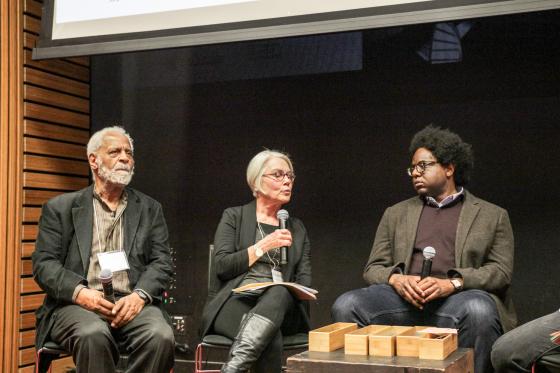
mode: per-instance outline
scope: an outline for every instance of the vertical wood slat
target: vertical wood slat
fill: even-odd
[[[19,338],[18,319],[19,301],[20,255],[19,251],[21,231],[20,223],[22,186],[21,177],[22,149],[21,145],[22,133],[21,119],[23,98],[22,91],[22,53],[23,6],[21,0],[0,0],[0,212],[0,359],[0,372],[16,372],[18,365],[18,344]]]

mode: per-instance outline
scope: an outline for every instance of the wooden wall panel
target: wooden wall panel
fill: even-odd
[[[21,214],[22,186],[21,170],[22,164],[22,77],[23,57],[22,48],[23,8],[21,0],[0,0],[0,212],[0,353],[0,372],[15,372],[18,366],[18,342],[19,334],[18,327],[20,303],[19,293],[20,261]]]
[[[50,122],[82,128],[89,128],[89,116],[84,114],[69,111],[53,107],[28,102],[24,102],[24,114],[25,118],[29,118],[37,120]]]
[[[59,108],[66,109],[83,113],[89,113],[90,110],[89,105],[89,100],[59,92],[30,85],[24,85],[24,92],[26,99],[43,104],[55,106]]]
[[[24,50],[25,66],[30,66],[45,71],[78,80],[88,84],[89,81],[89,68],[68,61],[57,59],[53,60],[35,61],[31,59],[31,50]]]
[[[32,155],[24,155],[24,170],[29,171],[52,172],[59,172],[63,169],[65,174],[71,174],[81,176],[88,177],[89,173],[89,166],[87,162],[83,161],[78,161]]]
[[[24,70],[24,82],[68,93],[80,97],[89,98],[90,92],[88,84],[61,76],[53,74],[33,68],[26,68]]]
[[[62,141],[75,143],[84,145],[87,144],[89,137],[89,130],[79,129],[62,126],[43,122],[25,119],[24,122],[24,134],[27,135],[40,138],[45,138]],[[84,157],[85,155],[85,147],[84,149]]]
[[[42,205],[50,199],[65,192],[81,189],[89,185],[89,168],[85,150],[90,134],[90,74],[88,57],[81,57],[35,61],[31,60],[31,50],[36,44],[40,30],[42,2],[38,0],[1,0],[3,22],[5,9],[10,10],[9,14],[16,21],[13,27],[14,32],[10,39],[2,27],[2,46],[5,40],[16,40],[13,51],[18,56],[9,60],[8,65],[18,74],[11,74],[16,78],[11,89],[19,94],[12,98],[17,107],[16,115],[11,123],[16,127],[18,149],[14,148],[13,157],[18,157],[15,166],[18,183],[12,182],[20,196],[14,204],[12,221],[17,223],[10,230],[14,236],[11,252],[15,259],[11,273],[15,282],[10,287],[13,313],[11,344],[14,348],[6,353],[10,360],[0,367],[0,371],[26,373],[35,372],[35,311],[43,302],[45,295],[33,278],[31,256],[34,251]],[[74,366],[71,357],[67,356],[52,362],[52,373],[64,372]],[[8,92],[7,88],[2,79],[2,92]],[[0,342],[0,351],[6,345],[3,338]],[[4,121],[5,105],[0,113]],[[2,68],[8,60],[3,55]],[[0,258],[0,269],[4,268],[4,264]],[[4,143],[4,132],[2,132],[2,147]],[[7,174],[2,168],[2,176]]]
[[[54,197],[63,193],[62,191],[37,190],[33,189],[25,189],[23,195],[23,204],[28,206],[31,205],[37,205],[41,206],[43,204],[48,200]]]
[[[28,312],[26,313],[21,313],[20,315],[19,322],[20,330],[30,329],[35,327],[36,318],[34,312]]]
[[[20,293],[24,294],[31,293],[39,292],[42,290],[32,277],[28,277],[26,278],[22,278],[20,282],[21,286],[20,287]]]

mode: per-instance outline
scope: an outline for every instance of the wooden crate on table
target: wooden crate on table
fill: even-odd
[[[406,326],[393,326],[383,329],[373,334],[368,336],[369,342],[369,356],[394,356],[396,351],[396,336],[401,335],[413,335],[415,331],[414,327]]]
[[[390,326],[384,325],[369,325],[346,334],[344,344],[345,354],[364,355],[369,355],[369,335],[374,334],[383,330],[391,328]]]
[[[344,335],[349,332],[353,331],[357,329],[357,323],[350,323],[338,322],[310,331],[309,334],[309,351],[330,352],[342,348],[344,345]]]

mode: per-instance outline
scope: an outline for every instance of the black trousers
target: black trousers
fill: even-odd
[[[214,332],[232,339],[236,337],[242,317],[249,312],[255,313],[268,319],[279,329],[259,358],[254,367],[255,372],[280,372],[283,344],[282,335],[294,334],[301,330],[301,319],[296,300],[284,286],[272,286],[260,295],[249,295],[233,294],[226,302],[215,319],[213,327]]]
[[[78,373],[114,373],[119,357],[119,350],[126,350],[129,354],[127,372],[158,373],[168,373],[173,366],[174,360],[174,337],[172,329],[166,321],[160,309],[152,305],[146,305],[134,319],[119,329],[113,329],[107,321],[100,316],[77,305],[68,305],[57,310],[54,316],[56,319],[50,334],[51,339],[60,344],[68,351],[72,353]]]

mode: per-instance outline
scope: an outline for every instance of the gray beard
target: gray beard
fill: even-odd
[[[98,172],[98,176],[102,179],[109,183],[118,185],[127,186],[130,182],[134,173],[134,169],[132,169],[127,173],[125,174],[119,171],[109,169],[103,165],[99,165]]]

